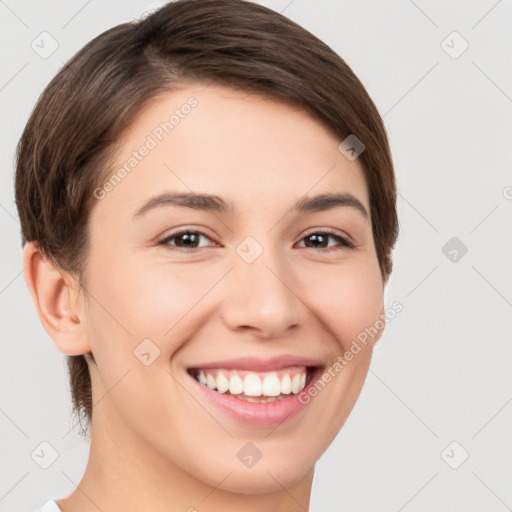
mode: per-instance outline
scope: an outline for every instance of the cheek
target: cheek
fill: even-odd
[[[383,287],[380,272],[377,265],[366,265],[358,263],[327,268],[310,281],[316,283],[308,288],[308,303],[315,312],[318,317],[322,319],[333,333],[335,338],[343,351],[348,349],[351,343],[355,339],[367,328],[374,325],[378,319],[383,307]]]
[[[104,365],[120,373],[123,368],[141,364],[134,358],[134,352],[143,340],[150,339],[158,348],[160,355],[155,361],[154,367],[166,366],[174,354],[201,325],[201,319],[211,311],[207,295],[225,272],[198,265],[166,265],[161,262],[157,263],[117,261],[116,264],[107,264],[108,258],[90,262],[89,269],[91,278],[87,285],[93,299],[89,300],[91,345],[96,358],[102,359]]]
[[[189,275],[180,269],[168,270],[163,266],[153,268],[147,263],[136,264],[120,261],[108,266],[101,262],[90,264],[92,280],[89,285],[99,304],[105,310],[100,321],[114,322],[123,327],[134,336],[143,336],[147,337],[151,334],[160,339],[198,300],[198,293],[209,283],[202,279],[194,279],[195,274]]]

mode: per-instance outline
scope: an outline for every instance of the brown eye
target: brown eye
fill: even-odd
[[[355,246],[347,239],[336,233],[328,231],[320,231],[311,233],[305,236],[302,240],[306,241],[306,248],[316,248],[322,250],[330,250],[340,246],[347,248],[351,248]],[[335,240],[339,245],[334,245],[329,246],[329,240]]]
[[[203,233],[196,231],[188,230],[172,234],[169,236],[158,242],[159,245],[168,246],[172,249],[172,248],[176,248],[182,250],[192,249],[191,250],[202,248],[198,245],[202,237],[211,241],[211,239]]]

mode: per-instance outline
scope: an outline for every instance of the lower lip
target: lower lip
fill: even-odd
[[[299,401],[298,396],[302,393],[307,393],[309,389],[321,375],[321,369],[316,369],[313,373],[309,382],[305,388],[297,395],[289,395],[282,399],[267,403],[260,403],[250,402],[236,398],[232,395],[218,392],[206,386],[199,383],[194,377],[190,377],[200,389],[201,391],[210,402],[228,415],[243,423],[253,426],[262,427],[273,427],[291,419],[306,407],[309,403],[304,404]]]

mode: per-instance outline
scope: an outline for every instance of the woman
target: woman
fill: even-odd
[[[149,510],[158,511],[308,510],[315,463],[342,428],[362,389],[374,346],[384,330],[384,288],[392,270],[391,252],[398,233],[395,180],[385,129],[373,102],[346,63],[319,39],[276,12],[244,0],[180,0],[168,4],[141,21],[119,25],[95,38],[70,60],[44,91],[22,135],[17,153],[16,197],[22,229],[25,277],[41,321],[58,349],[68,357],[73,402],[91,437],[89,462],[76,491],[42,509],[65,512]]]

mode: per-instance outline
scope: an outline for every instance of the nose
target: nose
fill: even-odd
[[[251,263],[245,261],[236,255],[233,271],[229,275],[221,312],[221,316],[225,324],[231,329],[237,331],[253,331],[253,335],[263,338],[276,338],[286,336],[288,332],[298,328],[306,318],[306,307],[301,298],[301,292],[298,280],[294,275],[293,271],[283,258],[276,255],[272,256],[269,251],[264,251],[261,256]]]

